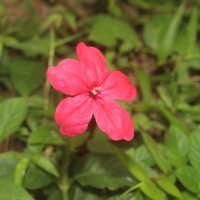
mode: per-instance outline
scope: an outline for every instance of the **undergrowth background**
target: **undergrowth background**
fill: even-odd
[[[79,0],[1,0],[0,5],[0,151],[0,200],[7,200],[106,200],[174,200],[178,199],[187,200],[195,200],[200,199],[200,74],[199,18],[200,0],[183,1],[179,0],[127,0],[123,1]],[[48,66],[55,65],[64,58],[70,57],[75,58],[75,50],[76,44],[81,41],[100,49],[106,57],[107,64],[111,70],[117,69],[127,74],[138,90],[137,97],[134,102],[123,104],[132,116],[135,128],[135,138],[130,142],[113,142],[97,128],[93,120],[87,132],[80,136],[73,138],[63,138],[60,133],[54,121],[54,115],[55,107],[62,98],[61,94],[51,89],[46,77],[46,70]]]

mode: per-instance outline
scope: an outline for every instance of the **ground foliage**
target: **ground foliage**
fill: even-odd
[[[195,200],[200,198],[200,103],[199,83],[200,77],[199,19],[200,0],[189,1],[173,0],[130,0],[122,1],[112,0],[108,1],[94,0],[78,1],[62,0],[2,0],[0,4],[0,115],[0,199],[5,200],[41,200],[78,199],[97,200],[132,200],[163,200],[170,199]],[[62,137],[54,121],[54,115],[55,107],[62,98],[61,94],[52,90],[46,79],[46,70],[49,65],[56,64],[62,59],[68,57],[75,57],[75,46],[80,40],[101,49],[105,56],[110,70],[117,69],[127,74],[137,88],[138,94],[136,101],[123,105],[132,115],[135,127],[135,138],[130,142],[113,142],[97,128],[93,120],[87,132],[80,136],[70,139]]]

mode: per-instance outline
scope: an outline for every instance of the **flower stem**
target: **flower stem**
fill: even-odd
[[[71,157],[71,153],[68,148],[67,145],[65,145],[63,151],[63,161],[61,167],[61,176],[62,174],[60,185],[60,189],[62,194],[63,200],[69,200],[68,192],[70,185],[70,183],[68,177],[68,170],[70,162]]]
[[[66,174],[64,174],[62,181],[61,191],[62,193],[63,200],[69,200],[68,193],[68,179]]]
[[[55,37],[54,28],[51,28],[50,33],[50,40],[49,51],[48,66],[52,66],[53,65],[55,50]],[[49,99],[50,85],[47,79],[46,80],[44,88],[44,109],[48,109],[49,105]]]
[[[136,189],[137,189],[143,185],[143,182],[140,182],[142,183],[137,183],[139,184],[135,185],[127,190],[121,195],[119,195],[121,196],[117,198],[117,200],[121,200],[124,196],[127,196],[125,195],[131,192]]]

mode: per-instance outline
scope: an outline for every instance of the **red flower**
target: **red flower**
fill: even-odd
[[[119,71],[115,70],[109,73],[105,60],[101,52],[96,48],[88,46],[81,42],[77,46],[76,50],[79,60],[73,59],[65,59],[59,63],[57,67],[50,67],[47,72],[47,76],[49,81],[53,87],[61,92],[70,96],[62,100],[57,107],[55,115],[55,120],[58,125],[60,125],[60,131],[64,136],[71,137],[81,134],[86,130],[91,119],[92,115],[94,115],[97,124],[102,131],[108,134],[112,140],[119,140],[124,139],[130,141],[134,135],[134,130],[132,120],[127,111],[124,110],[118,103],[114,101],[116,99],[130,101],[134,99],[136,95],[136,90],[135,88],[124,74]]]

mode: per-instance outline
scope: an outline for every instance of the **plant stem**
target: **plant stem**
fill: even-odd
[[[64,174],[62,181],[61,191],[62,193],[63,200],[69,200],[68,195],[68,179],[66,174]]]
[[[50,33],[50,40],[49,51],[48,66],[53,66],[54,57],[55,51],[55,37],[54,28],[51,28]],[[49,105],[49,99],[50,85],[47,79],[46,80],[44,88],[44,109],[48,109]]]
[[[69,200],[68,193],[69,187],[70,185],[68,177],[68,168],[70,163],[71,153],[68,148],[67,145],[65,145],[63,151],[63,160],[61,168],[61,174],[62,176],[60,185],[60,189],[62,193],[63,200]]]
[[[143,182],[140,183],[136,185],[135,185],[127,190],[121,195],[120,194],[120,198],[119,196],[117,200],[121,200],[125,195],[136,189],[137,189],[143,185]]]

